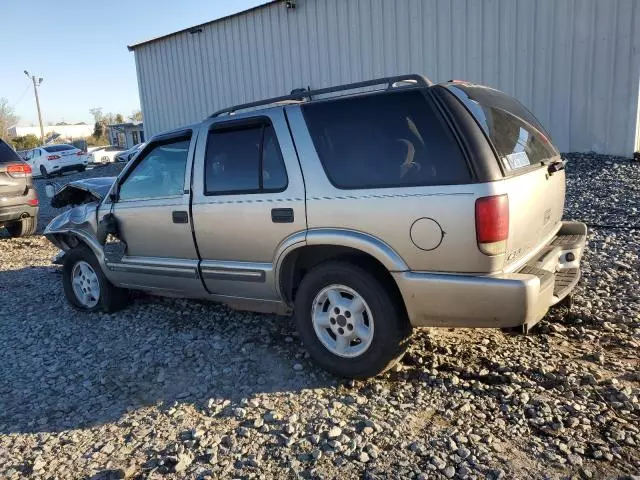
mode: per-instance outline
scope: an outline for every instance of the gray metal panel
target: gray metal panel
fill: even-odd
[[[437,82],[457,78],[487,84],[516,96],[538,116],[562,151],[590,151],[628,155],[634,150],[638,112],[640,68],[640,28],[640,1],[630,0],[298,0],[296,9],[286,9],[280,1],[203,26],[200,33],[183,32],[134,47],[146,136],[184,124],[196,122],[222,107],[288,93],[292,89],[310,85],[315,88],[410,72],[424,73]]]

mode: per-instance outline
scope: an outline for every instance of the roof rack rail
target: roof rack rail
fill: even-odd
[[[301,89],[294,90],[291,94],[238,105],[219,110],[212,114],[209,118],[213,118],[225,114],[231,114],[237,111],[276,103],[289,100],[294,100],[303,101],[314,96],[362,88],[379,85],[386,84],[388,89],[394,88],[395,84],[404,82],[413,83],[417,86],[426,87],[433,85],[433,81],[423,75],[415,74],[404,75],[388,77],[325,88],[315,90]]]

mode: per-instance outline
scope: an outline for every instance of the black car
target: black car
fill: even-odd
[[[4,226],[12,237],[32,235],[36,230],[39,206],[37,193],[32,180],[32,168],[6,143],[0,139],[0,229]]]

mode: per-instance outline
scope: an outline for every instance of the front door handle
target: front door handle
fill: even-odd
[[[184,224],[188,223],[188,212],[184,211],[173,211],[172,213],[172,217],[173,223],[180,224]]]
[[[292,208],[275,208],[271,210],[271,217],[273,223],[294,223],[294,212]]]

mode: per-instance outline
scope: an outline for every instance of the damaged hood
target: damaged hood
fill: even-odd
[[[58,189],[55,194],[51,197],[51,206],[55,208],[61,208],[70,205],[79,205],[92,202],[100,202],[109,192],[117,177],[101,177],[78,180],[69,183]]]

